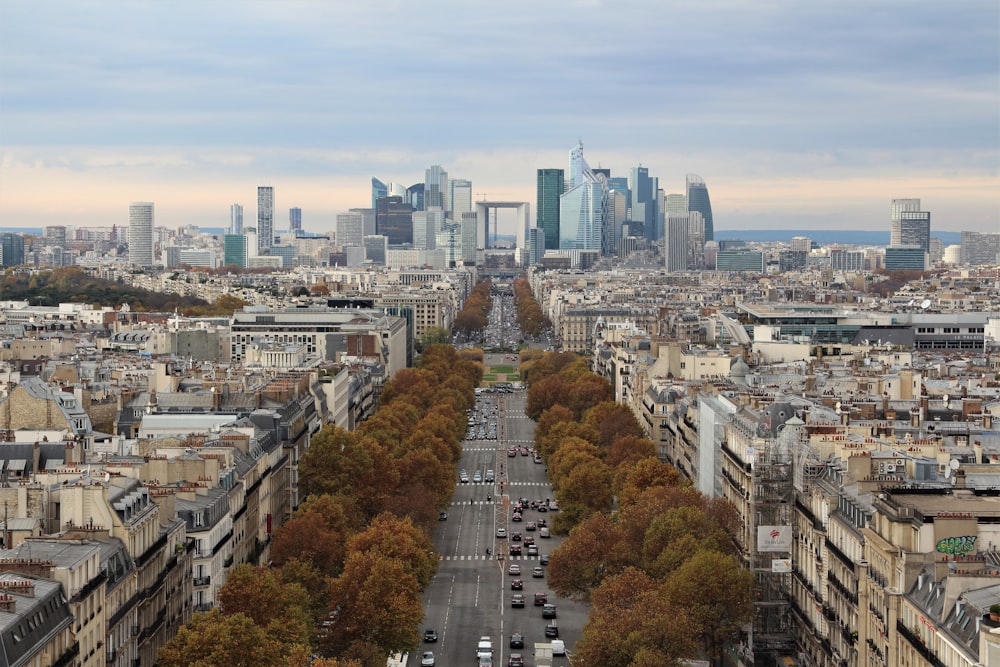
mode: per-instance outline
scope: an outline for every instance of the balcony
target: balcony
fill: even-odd
[[[195,577],[193,580],[193,585],[196,587],[206,586],[210,585],[211,581],[211,576],[204,576],[202,577]]]

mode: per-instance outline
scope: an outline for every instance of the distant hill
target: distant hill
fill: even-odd
[[[882,246],[888,246],[890,239],[889,231],[837,230],[762,230],[747,229],[743,230],[715,230],[715,240],[732,239],[759,242],[789,242],[794,236],[805,236],[820,245],[839,244]],[[932,230],[931,237],[941,239],[945,246],[960,244],[960,233],[937,231]]]

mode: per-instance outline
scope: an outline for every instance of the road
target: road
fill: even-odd
[[[425,644],[410,658],[409,665],[419,664],[419,651],[433,650],[439,666],[474,665],[477,640],[484,635],[492,637],[495,666],[506,665],[511,651],[523,654],[528,667],[536,664],[531,652],[535,642],[551,642],[543,634],[548,621],[541,618],[541,608],[533,605],[534,592],[545,591],[557,606],[557,625],[570,653],[586,621],[589,607],[556,597],[545,585],[546,578],[532,578],[532,569],[539,564],[538,557],[512,556],[498,562],[495,554],[506,553],[511,539],[497,539],[497,528],[534,537],[540,554],[549,554],[563,541],[561,537],[540,538],[538,531],[526,531],[526,524],[544,518],[550,523],[555,514],[526,509],[521,523],[511,522],[511,503],[522,497],[540,501],[553,496],[543,464],[534,464],[532,456],[507,456],[508,446],[532,448],[534,423],[524,415],[526,391],[503,394],[485,393],[479,398],[479,414],[497,421],[497,440],[465,440],[459,469],[467,470],[471,479],[476,471],[495,470],[496,483],[458,483],[447,521],[441,521],[434,538],[436,551],[441,555],[438,573],[425,595],[425,628],[437,629],[439,642]],[[525,608],[510,608],[510,581],[515,578],[524,580]],[[513,631],[524,634],[525,649],[510,649],[509,640]],[[521,567],[521,577],[511,577],[506,570],[512,562]],[[557,657],[551,666],[568,665],[568,657]],[[488,547],[493,555],[484,555]]]

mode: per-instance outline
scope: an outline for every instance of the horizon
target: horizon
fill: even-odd
[[[100,4],[66,1],[56,13],[35,2],[0,5],[0,146],[0,227],[127,225],[129,202],[154,201],[157,226],[226,227],[231,203],[243,204],[246,225],[256,219],[256,186],[275,186],[275,223],[282,224],[290,207],[303,208],[303,227],[333,229],[336,213],[370,205],[370,177],[411,185],[433,164],[473,183],[474,199],[525,201],[536,207],[535,173],[538,168],[567,168],[568,152],[582,138],[587,161],[620,176],[641,163],[667,194],[683,191],[685,173],[701,174],[707,184],[718,229],[888,229],[891,199],[919,198],[936,231],[1000,231],[1000,29],[1000,5],[974,0],[961,6],[847,0],[832,6],[773,0],[753,4],[730,0],[708,7],[681,0],[613,5],[596,0],[476,6],[442,0],[419,6],[296,2],[130,3],[111,0]]]

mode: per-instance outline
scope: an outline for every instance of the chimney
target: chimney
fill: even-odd
[[[910,426],[913,428],[919,428],[921,420],[920,417],[920,408],[914,407],[910,409]]]
[[[964,469],[960,468],[955,471],[955,489],[966,489],[966,474]]]
[[[12,613],[16,613],[16,602],[12,595],[5,594],[0,594],[0,612]]]
[[[989,409],[987,407],[983,412],[983,426],[984,430],[992,430],[992,415]]]

